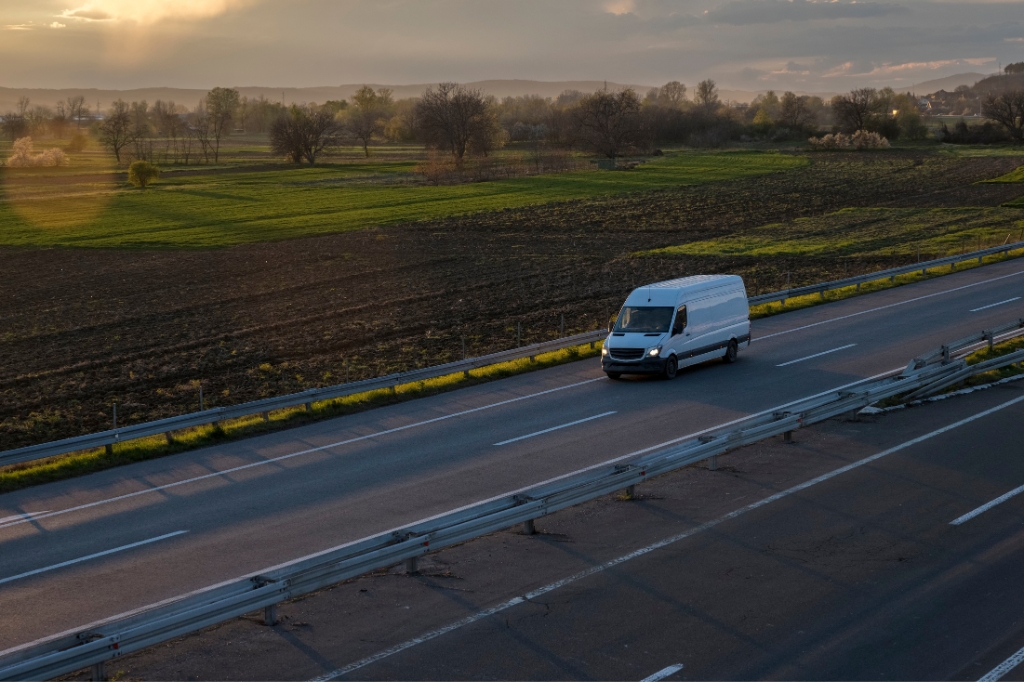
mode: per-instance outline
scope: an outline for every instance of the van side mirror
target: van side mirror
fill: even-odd
[[[614,321],[609,321],[607,327],[609,334],[613,331],[615,323]]]

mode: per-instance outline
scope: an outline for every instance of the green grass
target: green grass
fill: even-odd
[[[6,170],[0,192],[0,245],[46,247],[207,248],[308,236],[540,204],[735,179],[792,169],[809,163],[804,157],[754,152],[678,153],[646,163],[631,171],[614,172],[591,170],[453,186],[432,186],[370,182],[370,177],[410,175],[413,162],[353,164],[177,178],[172,173],[148,190],[130,190],[105,184],[76,185],[72,165],[65,182],[29,183],[30,173]]]
[[[312,412],[298,407],[271,412],[266,422],[260,415],[174,432],[171,444],[162,435],[128,441],[114,445],[110,453],[101,448],[0,468],[0,493],[84,475],[116,467],[253,436],[428,396],[600,355],[602,343],[598,342],[592,347],[588,344],[539,355],[532,361],[526,358],[472,370],[466,375],[459,373],[399,386],[393,390],[382,389],[312,404]]]
[[[1024,183],[1024,166],[1022,166],[1009,173],[999,177],[984,181],[986,183],[1011,183],[1015,184],[1020,183]]]
[[[1024,232],[1024,213],[1013,207],[938,209],[848,208],[827,215],[796,219],[788,223],[765,225],[742,234],[639,252],[635,256],[677,257],[700,256],[793,257],[857,257],[916,256],[919,250],[924,260],[995,245],[1020,240]]]

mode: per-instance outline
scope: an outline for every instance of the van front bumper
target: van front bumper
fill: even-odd
[[[602,370],[607,373],[636,374],[654,374],[663,372],[665,360],[659,357],[652,358],[648,357],[639,361],[631,362],[616,361],[608,358],[602,358]]]

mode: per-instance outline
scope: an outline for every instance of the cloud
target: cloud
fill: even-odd
[[[18,31],[28,31],[32,30],[33,26],[30,22],[27,24],[21,24],[5,25],[4,28],[5,30]]]
[[[258,0],[94,0],[77,8],[64,10],[59,17],[90,22],[125,20],[144,24],[148,24],[167,19],[199,19],[217,16],[237,8],[252,4]]]
[[[1009,42],[1024,43],[1024,37],[1017,37],[1015,38],[1006,38],[1005,37],[1004,42]]]
[[[114,16],[102,10],[95,9],[90,5],[86,5],[76,9],[64,10],[60,16],[67,19],[74,19],[91,22],[96,21],[108,21],[114,19]]]
[[[56,29],[61,29],[66,28],[66,24],[61,23],[56,21],[49,24],[49,28]]]
[[[871,2],[840,2],[836,0],[818,2],[811,0],[734,0],[718,8],[706,11],[703,16],[708,21],[719,24],[737,25],[766,24],[785,22],[877,17],[905,11],[901,6]]]
[[[611,0],[605,4],[605,9],[608,13],[618,15],[630,14],[636,9],[635,0]]]
[[[868,77],[897,76],[908,72],[927,71],[933,71],[950,67],[967,65],[978,66],[995,62],[997,58],[967,58],[897,63],[886,63],[879,65],[856,64],[852,62],[846,62],[822,74],[823,78],[832,78],[844,76],[857,77]]]

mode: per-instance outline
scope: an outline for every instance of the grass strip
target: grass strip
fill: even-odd
[[[380,389],[335,399],[313,403],[311,412],[300,406],[269,412],[266,420],[258,415],[173,432],[170,443],[163,434],[114,444],[109,455],[105,448],[98,448],[0,468],[0,494],[33,486],[72,478],[116,467],[237,440],[408,401],[601,355],[602,342],[597,342],[537,355],[533,361],[527,358],[506,362],[477,369],[397,386],[393,389]]]
[[[892,279],[884,275],[876,280],[824,292],[820,294],[816,293],[790,298],[785,301],[771,302],[750,307],[750,319],[756,319],[846,299],[870,293],[898,287],[940,277],[990,264],[1017,259],[1024,255],[1024,249],[1019,250],[984,257],[981,263],[976,259],[959,263],[954,267],[930,268],[926,274],[922,274],[920,270],[910,273],[899,275]]]

